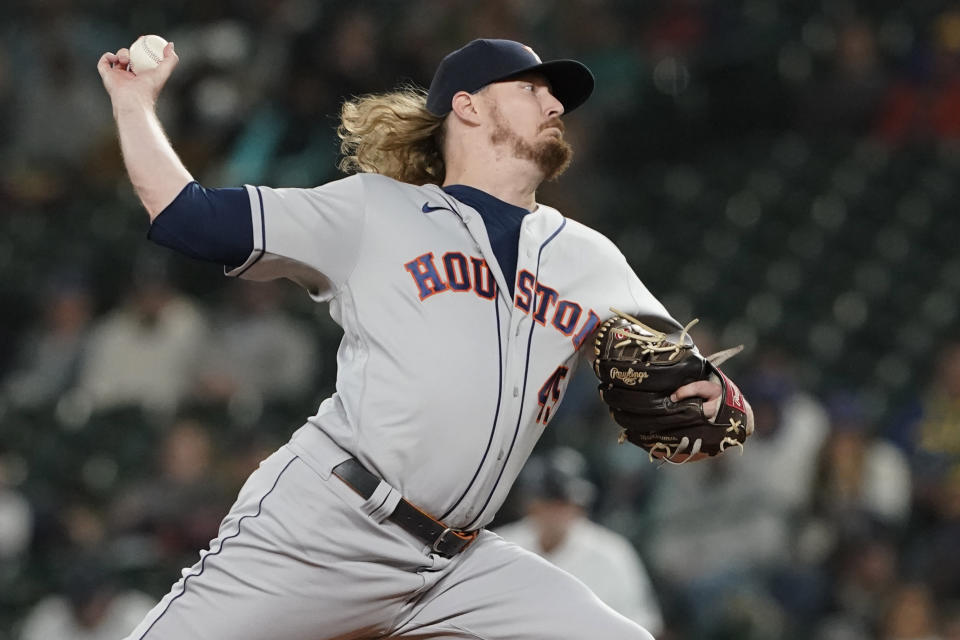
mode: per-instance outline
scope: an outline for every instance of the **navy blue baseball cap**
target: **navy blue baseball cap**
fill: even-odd
[[[551,85],[553,94],[563,105],[565,113],[569,113],[585,102],[594,89],[594,77],[588,68],[580,62],[566,59],[543,62],[532,49],[518,42],[500,39],[477,39],[447,55],[438,66],[429,89],[426,106],[429,112],[438,116],[447,115],[452,109],[452,97],[460,91],[473,93],[494,82],[502,81],[527,72],[536,72],[544,75]]]

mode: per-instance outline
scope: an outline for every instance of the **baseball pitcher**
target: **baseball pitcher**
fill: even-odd
[[[744,439],[751,411],[732,383],[694,349],[685,332],[639,280],[619,250],[605,237],[536,200],[538,185],[561,174],[572,158],[561,117],[586,101],[595,82],[585,65],[571,60],[544,61],[517,41],[486,39],[471,42],[442,59],[427,92],[407,89],[350,99],[343,105],[340,122],[345,178],[314,188],[205,188],[196,182],[165,138],[153,104],[179,61],[170,43],[159,66],[136,75],[127,69],[129,50],[103,54],[97,66],[113,105],[125,167],[151,222],[149,238],[176,251],[224,265],[228,275],[256,280],[289,278],[328,308],[344,333],[337,356],[336,392],[246,482],[215,539],[128,638],[133,640],[236,639],[316,640],[324,638],[647,639],[651,634],[601,603],[581,582],[483,528],[492,520],[537,440],[552,419],[579,359],[597,360],[602,391],[627,439],[674,463],[711,455],[710,430],[719,432],[720,449]]]

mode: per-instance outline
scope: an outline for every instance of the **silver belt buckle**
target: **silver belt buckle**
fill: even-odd
[[[433,552],[437,553],[442,554],[441,550],[439,547],[444,541],[445,536],[449,533],[454,531],[451,527],[447,527],[437,538],[434,542],[431,548]]]

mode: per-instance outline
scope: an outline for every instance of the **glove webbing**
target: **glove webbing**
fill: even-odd
[[[696,318],[690,321],[682,330],[676,343],[671,342],[667,340],[668,334],[655,330],[629,314],[610,307],[613,313],[650,333],[650,337],[628,331],[624,329],[615,330],[629,339],[617,343],[613,346],[620,348],[628,344],[631,339],[643,345],[643,354],[673,352],[667,359],[673,360],[684,348],[692,348],[684,343],[690,328],[698,322]],[[597,355],[600,355],[598,350]]]

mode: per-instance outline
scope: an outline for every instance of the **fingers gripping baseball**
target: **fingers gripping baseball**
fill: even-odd
[[[138,98],[155,101],[180,59],[174,50],[174,43],[170,42],[164,48],[162,57],[155,68],[144,70],[137,74],[130,70],[130,49],[120,48],[116,53],[106,51],[99,60],[97,67],[105,88],[115,104],[119,101]]]
[[[172,73],[179,61],[179,58],[175,51],[173,42],[168,42],[163,49],[163,57],[158,64],[158,66],[152,73],[159,75],[164,84]]]
[[[118,68],[118,73],[126,72],[125,67],[120,65],[118,53],[106,52],[100,58],[97,66],[98,72],[106,85],[114,68]]]

